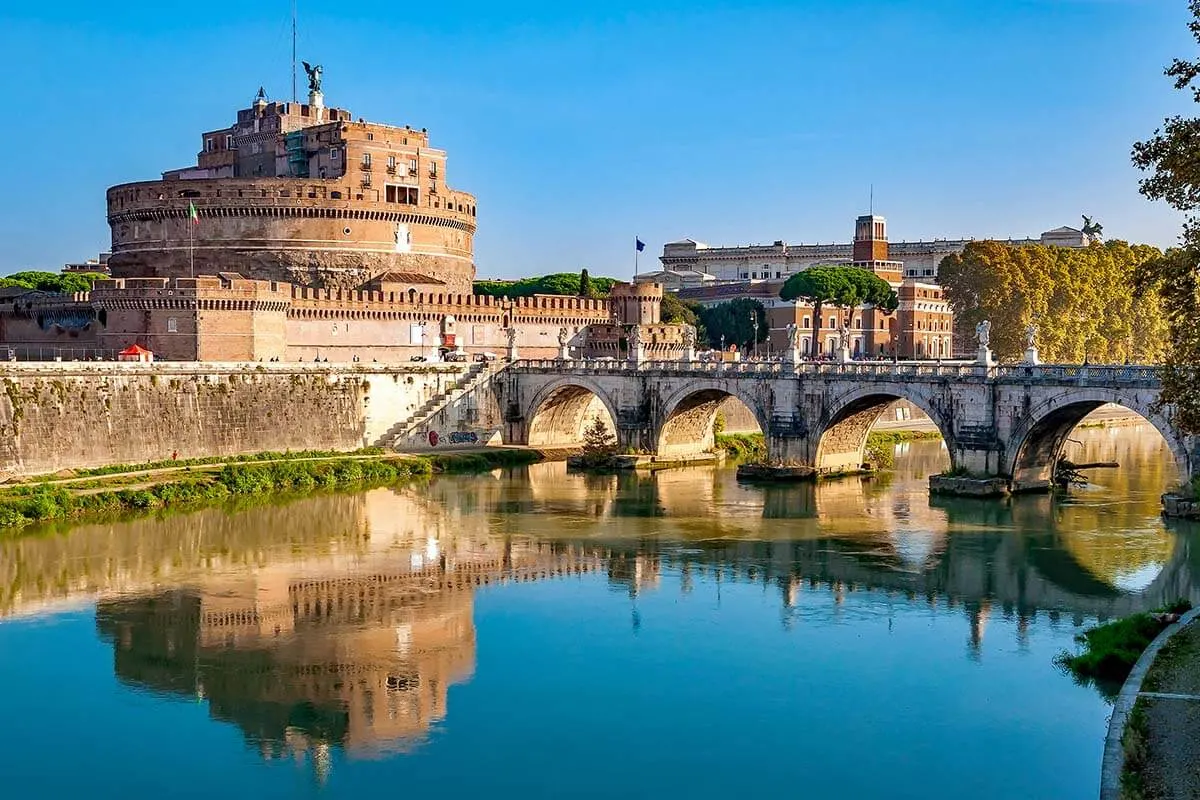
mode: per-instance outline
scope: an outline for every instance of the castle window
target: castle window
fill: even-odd
[[[204,148],[205,152],[211,152],[214,148],[214,140],[210,137],[206,137],[204,141]]]
[[[367,138],[369,141],[373,141],[373,133],[368,132],[367,134]]]
[[[176,333],[178,328],[177,323],[177,318],[173,317],[169,317],[167,321],[167,332],[172,333]]]
[[[338,161],[340,158],[340,150],[337,148],[331,148],[330,153],[330,161]]]
[[[811,318],[808,316],[804,316],[802,322],[802,328],[808,329],[811,325]]]
[[[233,138],[232,134],[227,134],[225,137],[225,149],[230,151],[233,147]]]
[[[342,199],[342,192],[334,190],[330,192],[330,199]]]

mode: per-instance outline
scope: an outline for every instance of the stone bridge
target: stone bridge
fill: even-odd
[[[583,430],[596,415],[611,417],[620,447],[653,453],[665,460],[692,456],[713,448],[713,424],[719,405],[734,396],[753,413],[765,435],[769,458],[829,473],[857,469],[862,463],[868,433],[892,401],[903,399],[924,411],[943,435],[953,467],[980,476],[1004,477],[1015,492],[1048,488],[1054,461],[1072,429],[1090,412],[1111,402],[1143,416],[1164,437],[1183,480],[1200,473],[1200,441],[1175,427],[1171,408],[1156,405],[1161,385],[1155,368],[1045,365],[990,366],[969,362],[734,363],[519,360],[498,376],[494,389],[504,414],[508,442],[544,447],[579,444]]]

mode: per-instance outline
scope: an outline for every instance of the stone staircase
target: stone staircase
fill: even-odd
[[[472,391],[481,383],[492,376],[492,363],[484,362],[476,362],[456,381],[445,391],[429,399],[407,418],[392,425],[375,444],[380,447],[395,448],[418,428],[455,401]]]

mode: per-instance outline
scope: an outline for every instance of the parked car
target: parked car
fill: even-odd
[[[444,354],[443,359],[446,362],[451,362],[455,363],[468,361],[468,357],[466,353],[458,352],[449,352]]]
[[[427,357],[423,355],[415,355],[410,358],[410,362],[424,362],[428,361]]]
[[[476,354],[474,360],[477,362],[491,362],[497,360],[497,355],[492,352],[486,352],[482,353]]]

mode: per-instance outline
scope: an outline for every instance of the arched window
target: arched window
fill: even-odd
[[[173,317],[169,317],[167,321],[167,332],[172,333],[177,333],[177,318]]]

